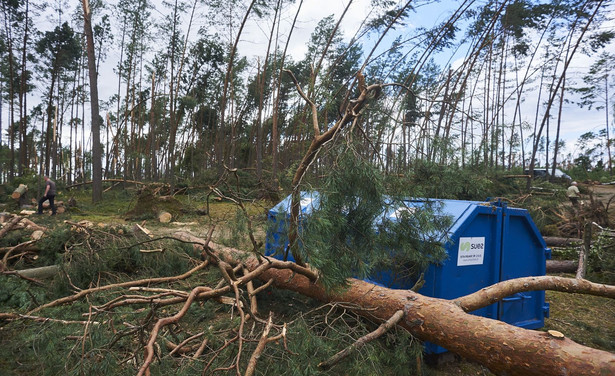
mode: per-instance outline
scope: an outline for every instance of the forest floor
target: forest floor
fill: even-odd
[[[234,204],[227,202],[211,202],[207,216],[194,214],[197,209],[205,210],[204,197],[198,195],[178,197],[186,211],[178,216],[170,223],[162,224],[153,219],[125,221],[125,212],[136,204],[133,193],[124,196],[115,196],[103,203],[95,205],[87,204],[88,198],[85,194],[74,194],[82,204],[70,212],[55,217],[56,222],[67,220],[75,222],[86,220],[96,223],[111,224],[121,224],[129,227],[138,224],[148,229],[156,236],[170,235],[178,231],[187,231],[198,237],[206,238],[212,224],[216,225],[212,241],[239,248],[249,248],[250,244],[245,238],[246,221],[238,219],[238,209]],[[557,330],[578,343],[608,351],[615,352],[615,300],[576,294],[570,294],[555,292],[547,292],[546,299],[550,304],[550,317],[545,320],[545,327],[539,330]],[[436,357],[428,357],[428,366],[423,368],[423,374],[440,376],[447,375],[492,375],[486,368],[450,354]],[[266,212],[272,204],[266,202],[254,201],[245,207],[255,229],[255,237],[257,241],[265,241]],[[609,205],[615,194],[615,185],[597,185],[589,187],[594,197],[608,206],[610,219],[615,218],[615,205]],[[68,196],[58,198],[67,200]],[[298,296],[296,301],[303,301]],[[46,217],[45,223],[50,223]]]

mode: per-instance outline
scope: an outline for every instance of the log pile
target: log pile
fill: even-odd
[[[61,214],[65,212],[66,211],[66,207],[64,201],[59,200],[61,201],[55,201],[54,204],[56,207],[56,212],[57,214]],[[51,209],[49,201],[45,201],[43,204],[43,210],[47,212],[51,212]],[[37,206],[38,202],[34,199],[32,199],[32,201],[33,205]]]
[[[13,246],[0,247],[0,254],[2,257],[0,260],[0,271],[5,272],[9,270],[9,265],[17,260],[25,258],[36,259],[39,250],[36,243],[42,238],[47,230],[45,227],[40,226],[28,219],[20,216],[6,216],[2,215],[0,219],[2,226],[0,230],[0,238],[4,237],[8,232],[18,230],[23,230],[31,232],[29,239]]]

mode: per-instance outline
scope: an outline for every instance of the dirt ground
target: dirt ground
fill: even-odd
[[[615,184],[609,184],[607,185],[585,185],[586,189],[591,192],[595,199],[602,201],[606,207],[608,206],[609,213],[611,216],[614,214],[615,206]],[[589,198],[586,196],[581,198],[585,200]]]

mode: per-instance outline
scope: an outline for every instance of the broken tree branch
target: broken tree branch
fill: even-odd
[[[204,335],[204,332],[201,332],[187,338],[180,343],[174,348],[170,351],[169,356],[173,356],[176,353],[180,352],[180,351],[187,343]]]
[[[0,238],[1,238],[14,227],[23,219],[23,217],[17,216],[15,216],[0,229]]]
[[[107,182],[118,183],[125,183],[137,185],[149,185],[146,183],[132,180],[116,179],[103,179],[102,181],[103,183]],[[66,189],[70,189],[81,186],[86,185],[92,184],[92,181],[88,181],[84,182],[78,183],[67,186],[66,185]]]
[[[268,337],[270,331],[272,326],[272,316],[270,312],[268,323],[264,329],[256,348],[250,358],[244,375],[247,376],[252,376],[255,372],[257,363],[265,348],[268,343],[280,340],[286,336],[286,324],[284,324],[282,331],[279,335],[272,337]]]
[[[615,298],[615,286],[595,283],[585,280],[568,278],[553,276],[538,276],[534,277],[527,277],[503,281],[482,289],[472,294],[455,299],[454,302],[462,308],[467,313],[494,303],[506,297],[519,292],[542,290],[548,290],[572,293],[580,293],[611,298]]]
[[[583,244],[580,250],[579,254],[579,258],[578,267],[576,273],[576,279],[584,279],[586,273],[588,257],[590,250],[591,244],[592,230],[592,226],[591,222],[587,222],[584,227]]]
[[[73,302],[93,293],[114,289],[133,287],[134,286],[149,285],[159,283],[164,283],[186,279],[196,272],[205,268],[209,263],[208,259],[192,269],[178,276],[153,278],[131,281],[115,284],[108,285],[82,290],[73,295],[61,298],[40,306],[30,311],[29,314],[35,313],[44,309],[61,305]]]
[[[401,321],[404,316],[403,310],[398,310],[391,318],[384,322],[374,331],[360,338],[348,347],[337,353],[325,361],[319,363],[318,367],[324,370],[328,370],[336,364],[362,347],[366,344],[382,336]]]

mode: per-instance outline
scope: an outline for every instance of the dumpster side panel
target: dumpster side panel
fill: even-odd
[[[502,222],[502,209],[488,206],[475,205],[453,226],[450,238],[451,242],[446,247],[449,257],[441,266],[429,266],[425,276],[425,284],[419,293],[429,296],[445,299],[453,299],[470,294],[499,281],[499,277]],[[498,304],[493,304],[470,313],[476,315],[496,319],[498,314]],[[446,352],[447,350],[428,341],[425,345],[426,352],[436,354]],[[468,261],[461,257],[468,253],[476,257],[472,260]],[[475,249],[468,249],[473,245]]]
[[[504,219],[501,276],[502,281],[516,278],[532,276],[544,276],[546,271],[546,255],[547,251],[546,244],[528,213],[525,209],[506,208]],[[505,298],[499,303],[498,319],[514,325],[530,329],[535,329],[544,326],[545,308],[545,291],[521,292]]]
[[[454,299],[477,291],[484,287],[499,282],[500,248],[502,221],[501,208],[474,206],[473,210],[464,219],[453,231],[451,235],[451,242],[447,246],[448,259],[440,266],[430,266],[426,276],[426,285],[419,291],[429,296],[445,299]],[[493,318],[497,317],[495,304],[472,313],[479,315]],[[467,252],[477,257],[472,261],[464,261],[463,257]],[[468,243],[476,249],[465,250]]]
[[[265,249],[265,255],[274,257],[279,259],[283,259],[288,245],[288,226],[290,219],[290,211],[292,195],[289,195],[269,211],[267,217],[268,221],[267,225]],[[301,207],[300,216],[299,231],[301,231],[301,222],[307,218],[318,206],[320,201],[319,193],[313,192],[301,192],[301,196],[300,207]],[[290,252],[288,256],[288,261],[295,261]]]

